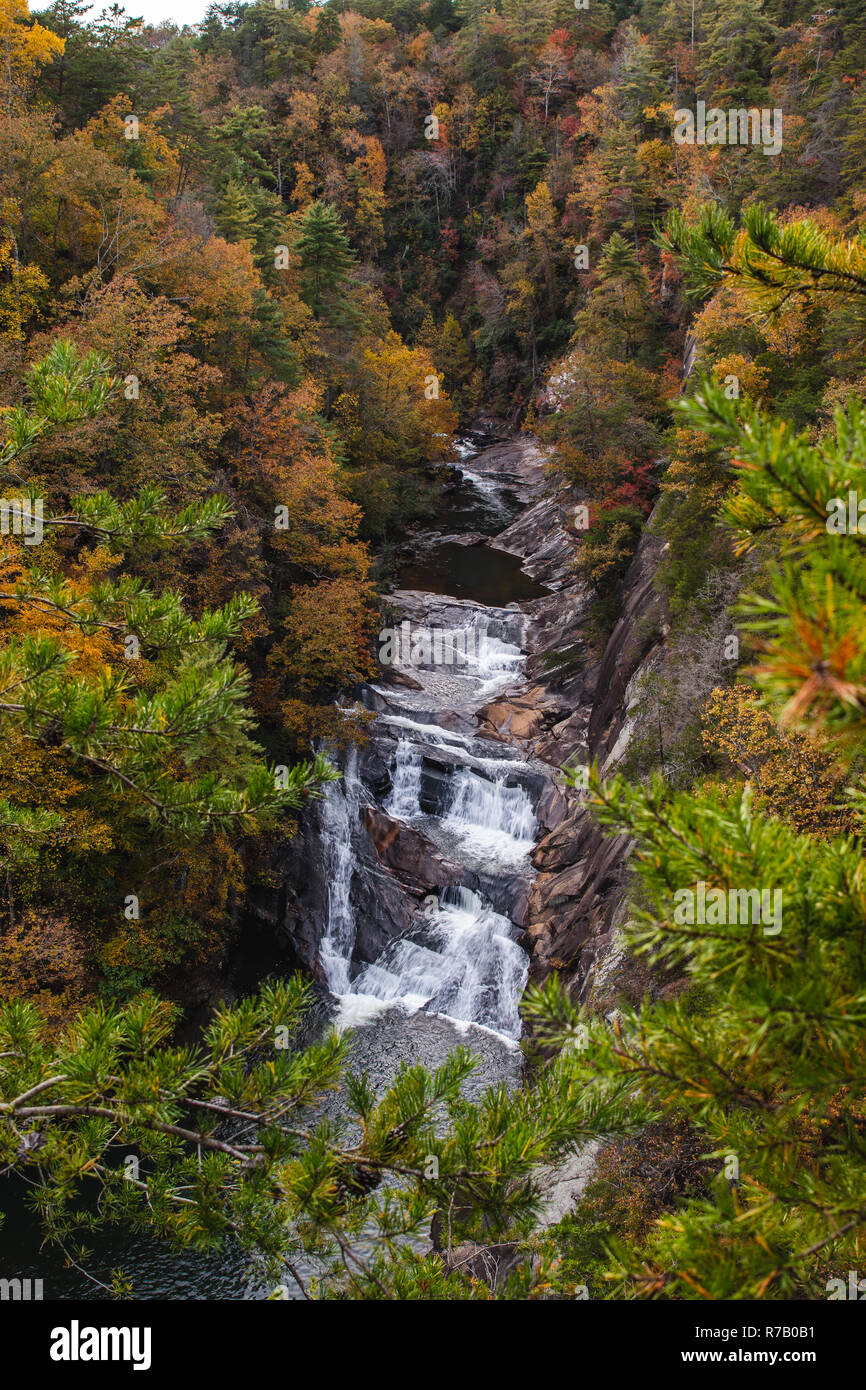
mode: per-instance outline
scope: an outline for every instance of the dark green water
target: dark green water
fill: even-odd
[[[483,545],[465,546],[452,541],[430,546],[428,551],[402,566],[397,574],[397,588],[423,591],[471,600],[489,606],[504,606],[513,601],[526,601],[540,597],[549,591],[523,572],[519,557]]]
[[[38,1218],[25,1206],[26,1189],[22,1183],[7,1178],[0,1181],[0,1205],[5,1213],[0,1232],[0,1277],[43,1280],[43,1301],[68,1300],[104,1301],[112,1296],[99,1284],[110,1285],[112,1270],[122,1270],[132,1282],[135,1300],[252,1300],[266,1298],[268,1290],[248,1274],[247,1263],[239,1249],[229,1249],[211,1257],[188,1252],[173,1252],[167,1244],[117,1228],[105,1228],[92,1235],[82,1230],[77,1237],[92,1253],[86,1264],[90,1279],[68,1263],[59,1246],[42,1246]]]
[[[472,472],[473,454],[464,449],[463,474],[455,473],[451,484],[443,488],[432,534],[422,537],[408,548],[394,579],[394,587],[446,595],[496,607],[537,598],[548,592],[522,571],[520,558],[482,544],[465,546],[448,539],[437,540],[435,532],[444,537],[472,533],[491,537],[503,531],[519,514],[523,505],[517,496],[493,477]]]

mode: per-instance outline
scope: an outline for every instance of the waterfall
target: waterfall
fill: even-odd
[[[508,919],[495,911],[480,895],[464,887],[446,890],[415,936],[390,942],[377,960],[362,971],[353,984],[353,994],[445,1015],[456,1021],[481,1025],[514,1040],[520,1036],[519,1000],[528,972],[528,958],[517,942],[518,931]]]
[[[446,809],[441,820],[442,828],[456,836],[473,858],[488,857],[501,866],[511,868],[518,866],[528,855],[534,843],[537,823],[530,797],[523,786],[506,784],[506,779],[519,766],[508,760],[479,758],[473,760],[491,769],[492,777],[484,776],[470,767],[456,767],[448,781]],[[423,756],[422,748],[407,736],[397,742],[391,790],[383,808],[394,818],[411,823],[423,815],[420,803]]]
[[[355,862],[352,840],[352,831],[357,822],[361,788],[357,773],[357,752],[353,745],[348,755],[342,781],[329,786],[323,799],[321,808],[326,880],[328,885],[327,922],[320,944],[320,959],[329,989],[337,995],[349,990],[350,980],[349,972],[356,931],[356,924],[351,899],[351,885]]]
[[[502,487],[498,478],[481,474],[465,466],[461,460],[457,465],[466,483],[471,485],[495,515],[500,516],[505,520],[509,518],[510,512],[509,506],[502,496]]]
[[[525,658],[519,647],[513,644],[488,635],[477,660],[470,659],[468,666],[468,673],[480,681],[481,685],[476,694],[480,701],[515,678],[520,674]]]
[[[469,769],[460,769],[454,776],[455,787],[450,807],[443,823],[446,828],[456,833],[470,850],[489,854],[499,864],[515,865],[528,855],[534,843],[537,825],[532,803],[525,789],[519,785],[508,786],[504,779],[507,774],[507,763],[503,777],[491,781]]]
[[[512,750],[474,730],[469,719],[493,694],[522,676],[526,620],[521,612],[431,595],[428,604],[416,593],[407,607],[414,632],[427,638],[411,648],[411,681],[396,691],[388,682],[372,687],[378,696],[379,724],[393,753],[390,788],[381,808],[394,820],[410,824],[451,861],[464,864],[473,884],[479,874],[530,875],[529,855],[537,829],[532,797],[517,778],[531,770]],[[411,1015],[422,1010],[465,1026],[477,1025],[512,1043],[520,1037],[519,1002],[528,973],[528,956],[519,944],[520,929],[480,893],[464,885],[447,889],[402,919],[409,924],[402,936],[390,938],[372,961],[358,958],[353,900],[368,903],[374,865],[356,860],[358,813],[366,793],[358,777],[357,754],[347,759],[343,782],[329,788],[322,806],[325,871],[328,886],[327,921],[321,940],[320,959],[329,989],[339,998],[338,1027],[357,1028],[392,1008]],[[479,477],[478,484],[496,499],[499,484]],[[431,791],[421,804],[426,759]]]
[[[452,730],[446,729],[439,725],[419,722],[405,716],[390,714],[384,714],[379,717],[378,722],[384,725],[406,730],[422,737],[427,742],[441,746],[455,745],[463,747],[468,747],[472,741],[469,736]]]
[[[384,805],[384,809],[394,818],[408,821],[419,814],[421,785],[422,755],[418,747],[406,738],[401,738],[397,745],[391,791]]]
[[[357,1026],[382,1006],[399,1005],[407,1011],[427,1010],[462,1024],[477,1024],[511,1040],[520,1037],[518,1005],[528,970],[528,957],[517,943],[518,929],[478,893],[461,886],[445,890],[407,935],[390,942],[375,961],[363,967],[353,982],[351,974],[356,925],[351,893],[356,864],[352,836],[357,823],[363,789],[358,776],[356,750],[350,750],[342,781],[329,787],[322,803],[322,823],[328,893],[326,927],[321,941],[320,958],[329,989],[339,997],[341,1026]],[[485,859],[513,866],[526,855],[533,842],[536,823],[531,801],[524,787],[505,783],[514,765],[505,760],[499,778],[488,778],[461,766],[453,773],[450,806],[442,825],[459,832],[461,843],[482,853]],[[392,817],[408,820],[418,817],[423,753],[419,745],[406,735],[397,741],[391,791],[383,807]],[[457,735],[452,748],[466,742]],[[494,775],[501,768],[490,758]]]

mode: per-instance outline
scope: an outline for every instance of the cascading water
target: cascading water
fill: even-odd
[[[474,1024],[514,1040],[521,1034],[518,1004],[528,970],[528,959],[516,940],[520,931],[477,892],[463,886],[445,890],[437,900],[432,894],[417,926],[410,934],[390,942],[375,961],[350,978],[356,927],[350,892],[355,865],[352,836],[361,798],[354,753],[347,762],[343,785],[330,788],[322,809],[329,880],[327,929],[321,943],[321,960],[329,987],[341,1000],[341,1026],[357,1025],[386,1005],[444,1015],[461,1025]],[[487,863],[512,870],[525,860],[533,842],[537,821],[526,788],[505,782],[516,766],[510,759],[476,758],[490,767],[491,777],[460,766],[450,776],[447,811],[439,817],[442,826],[457,832],[458,844]],[[449,750],[452,757],[466,757],[482,741],[397,716],[391,720],[402,732],[395,749],[391,791],[382,808],[396,820],[428,822],[420,805],[425,745]]]
[[[420,808],[421,779],[423,758],[420,749],[407,738],[401,738],[397,746],[391,791],[384,805],[384,809],[395,818],[408,821],[419,814]]]
[[[323,799],[321,811],[328,888],[327,901],[327,921],[320,945],[320,959],[329,988],[337,995],[347,992],[350,984],[349,972],[356,931],[355,916],[351,901],[351,886],[355,863],[352,841],[352,830],[360,804],[360,784],[357,774],[357,752],[353,746],[348,755],[342,782],[330,784]]]
[[[519,647],[489,635],[480,650],[468,663],[469,673],[481,682],[478,697],[484,698],[505,681],[514,679],[520,674],[525,658]]]
[[[489,856],[494,865],[516,867],[530,852],[534,843],[537,825],[532,803],[525,789],[519,785],[507,785],[504,775],[491,781],[468,768],[455,773],[453,797],[443,825],[460,836],[473,857],[481,853]],[[507,775],[507,765],[503,772]]]
[[[480,895],[464,887],[446,890],[415,937],[392,941],[375,963],[366,967],[353,983],[353,993],[447,1015],[456,1021],[483,1026],[508,1037],[517,1038],[520,1032],[518,1005],[528,971],[528,958],[515,941],[518,931],[507,918],[495,912]]]
[[[456,767],[440,793],[440,823],[467,858],[507,870],[519,868],[532,849],[537,831],[537,822],[531,799],[525,787],[514,781],[516,770],[527,766],[504,757],[497,758],[473,756],[467,746],[465,757],[485,769],[483,773],[470,766]],[[449,736],[431,725],[415,724],[403,719],[404,734],[397,743],[391,789],[383,808],[392,816],[410,824],[424,818],[421,801],[424,758],[423,745],[454,748],[454,734]],[[461,750],[451,752],[455,760],[462,754]]]
[[[409,603],[412,619],[391,630],[396,656],[390,660],[410,678],[399,686],[376,685],[384,750],[391,750],[391,786],[381,808],[391,819],[414,826],[453,861],[464,862],[468,879],[530,877],[529,855],[537,829],[532,797],[519,778],[530,771],[506,744],[450,728],[456,710],[472,731],[475,711],[522,674],[525,619],[519,608],[487,608],[473,600],[397,592],[393,599]],[[352,883],[362,881],[353,846],[362,792],[354,753],[346,763],[343,785],[330,788],[322,808],[329,912],[319,954],[328,986],[340,998],[339,1025],[357,1026],[388,1010],[441,1016],[463,1026],[476,1025],[512,1041],[520,1036],[519,1002],[528,971],[528,958],[518,942],[521,930],[472,886],[459,886],[429,895],[402,936],[390,940],[373,962],[357,959]],[[484,492],[496,491],[489,479]]]

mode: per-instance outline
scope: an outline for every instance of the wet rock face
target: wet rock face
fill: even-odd
[[[477,474],[495,479],[497,484],[514,492],[525,502],[537,498],[545,482],[547,458],[535,439],[525,435],[518,435],[486,449],[472,460],[472,470]]]
[[[321,979],[318,963],[319,924],[327,908],[327,887],[318,871],[320,830],[313,817],[300,826],[295,836],[288,840],[277,840],[270,849],[248,887],[244,910],[258,926],[269,930],[275,945],[275,954],[283,959],[286,969],[301,967]]]
[[[357,855],[357,869],[352,878],[352,893],[355,910],[356,931],[353,950],[353,967],[375,961],[390,940],[407,932],[416,918],[422,898],[428,890],[424,875],[425,870],[442,878],[443,884],[452,881],[444,864],[425,864],[423,854],[419,851],[413,856],[410,847],[399,847],[392,841],[383,858],[378,856],[379,845],[372,831],[385,843],[388,834],[371,819],[377,812],[366,807],[354,841]],[[400,870],[402,860],[409,871],[404,878]]]
[[[603,763],[609,759],[627,719],[626,692],[635,675],[648,664],[661,642],[662,601],[654,586],[654,580],[662,547],[661,541],[648,529],[643,535],[637,552],[625,580],[621,614],[607,644],[597,675],[588,734],[590,746]]]
[[[572,991],[590,997],[596,977],[612,952],[616,925],[622,915],[624,872],[631,846],[627,838],[604,836],[583,810],[578,798],[568,795],[566,812],[536,846],[532,857],[536,873],[527,910],[526,933],[532,951],[531,978],[541,981],[552,971],[558,971]],[[581,665],[579,658],[562,681],[555,676],[537,682],[544,694],[533,699],[535,711],[561,709],[563,717],[534,742],[535,752],[550,763],[598,761],[604,770],[611,768],[622,758],[629,740],[628,691],[636,676],[654,660],[660,644],[661,602],[653,584],[661,547],[650,523],[624,581],[621,614],[599,663]],[[567,646],[580,646],[580,635],[587,613],[572,589],[562,589],[555,598],[532,604],[533,632],[540,658],[529,669],[541,673],[545,655]],[[624,956],[616,971],[617,990],[640,997],[648,985],[648,971]]]
[[[577,812],[541,842],[533,858],[539,870],[533,882],[527,917],[527,935],[533,946],[532,975],[541,980],[553,969],[567,970],[568,978],[581,981],[590,955],[584,956],[584,946],[609,932],[619,897],[623,862],[629,845],[620,837],[603,836],[583,812]]]
[[[438,850],[423,833],[388,815],[378,807],[366,807],[364,814],[364,826],[376,852],[379,864],[398,879],[400,883],[420,897],[439,889],[464,883],[465,869],[459,862],[450,860]]]
[[[553,588],[563,587],[573,582],[572,566],[574,543],[569,527],[569,518],[561,503],[552,499],[544,499],[534,504],[509,527],[495,538],[494,547],[519,556],[524,560],[523,569],[532,577]]]

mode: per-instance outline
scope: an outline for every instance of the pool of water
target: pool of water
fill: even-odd
[[[469,546],[447,541],[429,545],[399,568],[396,588],[423,591],[471,600],[489,606],[505,606],[509,603],[527,601],[541,597],[549,591],[522,571],[520,557],[483,545]]]
[[[70,1300],[104,1301],[111,1296],[104,1286],[111,1286],[112,1271],[119,1270],[131,1281],[134,1300],[254,1300],[267,1298],[270,1289],[250,1274],[248,1258],[235,1246],[210,1256],[188,1251],[177,1252],[151,1236],[139,1236],[127,1229],[108,1227],[92,1234],[79,1228],[74,1243],[85,1245],[91,1256],[84,1262],[89,1278],[69,1262],[59,1246],[44,1244],[38,1218],[26,1204],[27,1188],[19,1178],[0,1179],[0,1207],[4,1213],[0,1233],[0,1277],[41,1280],[43,1301]]]

